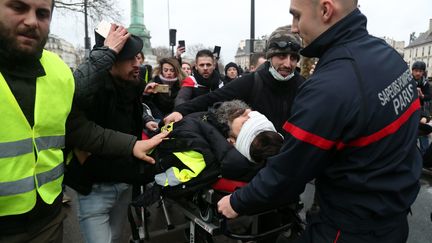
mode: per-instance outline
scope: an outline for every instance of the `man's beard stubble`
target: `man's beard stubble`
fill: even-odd
[[[1,59],[10,62],[33,62],[39,60],[42,54],[43,49],[47,41],[48,36],[43,36],[39,39],[39,43],[34,48],[31,52],[25,51],[20,49],[17,43],[17,40],[13,37],[11,29],[7,28],[4,24],[0,22],[0,47]],[[32,34],[34,30],[25,30],[30,34]]]

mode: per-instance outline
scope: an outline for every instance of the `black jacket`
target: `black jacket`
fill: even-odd
[[[173,111],[175,99],[180,89],[180,83],[181,82],[177,81],[170,87],[170,92],[168,93],[159,93],[147,95],[144,96],[144,102],[150,106],[153,116],[158,119],[162,119],[165,116]],[[163,83],[159,76],[155,76],[152,81],[159,84],[163,84]]]
[[[422,108],[422,116],[429,117],[430,117],[431,114],[430,109],[430,105],[431,95],[430,86],[428,81],[427,78],[423,77],[418,80],[416,80],[413,78],[417,85],[417,88],[420,88],[424,96],[423,98],[419,97]]]
[[[282,125],[290,116],[291,107],[293,103],[298,87],[305,79],[297,74],[289,81],[283,82],[275,80],[269,71],[269,62],[266,62],[264,67],[257,72],[262,82],[259,92],[253,92],[254,88],[252,87],[255,81],[253,73],[241,77],[230,82],[221,88],[202,96],[200,96],[188,102],[174,108],[174,110],[179,112],[183,115],[199,111],[204,111],[215,103],[222,101],[229,101],[235,99],[239,99],[244,101],[250,105],[252,109],[258,111],[266,116],[274,125],[279,132],[283,133]]]
[[[320,216],[323,221],[339,229],[360,232],[383,229],[398,224],[404,219],[419,190],[418,180],[421,172],[421,158],[416,146],[416,139],[419,117],[419,103],[415,83],[411,81],[407,65],[397,52],[382,40],[369,35],[366,29],[366,17],[357,9],[326,31],[302,51],[302,55],[320,58],[314,73],[300,88],[292,111],[292,115],[284,127],[288,134],[280,154],[268,159],[267,164],[247,186],[232,194],[231,203],[235,211],[242,214],[254,212],[259,206],[289,200],[303,192],[306,183],[316,177],[316,189],[321,209]]]
[[[111,50],[99,49],[94,49],[91,53],[90,59],[86,62],[80,65],[74,74],[77,83],[83,83],[87,82],[100,85],[98,89],[87,93],[81,93],[79,103],[89,119],[104,128],[111,129],[125,134],[124,139],[117,139],[111,142],[116,144],[121,147],[124,144],[129,144],[133,147],[136,140],[141,137],[141,133],[143,128],[143,109],[140,98],[144,87],[143,83],[134,84],[124,81],[115,79],[109,72],[115,60],[115,56]],[[146,162],[139,162],[132,158],[132,150],[127,149],[120,154],[128,156],[102,155],[92,154],[82,167],[75,157],[71,161],[65,176],[65,183],[72,187],[83,194],[89,193],[93,182],[112,181],[114,182],[125,181],[129,174],[133,177],[131,172],[145,171],[138,165]],[[113,138],[105,136],[104,140],[112,140]],[[100,60],[95,62],[91,60]],[[76,85],[79,87],[84,85]]]
[[[219,72],[215,69],[210,77],[206,79],[199,74],[197,70],[193,68],[192,72],[192,77],[195,83],[194,83],[193,87],[189,86],[186,86],[183,84],[175,100],[175,106],[177,106],[195,98],[212,92],[218,89],[222,84]],[[203,111],[207,109],[202,110],[197,111]]]

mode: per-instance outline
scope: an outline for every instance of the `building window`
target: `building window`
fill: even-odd
[[[424,56],[424,47],[422,47],[422,56]]]

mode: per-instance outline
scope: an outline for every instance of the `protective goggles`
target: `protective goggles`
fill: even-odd
[[[278,41],[270,43],[268,49],[274,49],[272,48],[279,49],[285,49],[289,48],[290,50],[294,52],[298,52],[301,48],[301,46],[296,43],[289,41]]]

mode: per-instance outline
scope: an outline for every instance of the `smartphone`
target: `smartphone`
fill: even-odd
[[[103,37],[105,38],[107,37],[111,27],[111,25],[108,21],[102,20],[98,25],[95,30],[95,31]]]
[[[155,86],[155,91],[159,93],[169,93],[169,85],[163,84],[157,84],[159,85]]]
[[[215,55],[217,59],[218,57],[219,59],[220,55],[221,47],[219,46],[215,46],[213,52],[213,54],[217,54]]]
[[[179,40],[178,43],[179,46],[181,47],[185,47],[185,41],[183,40]],[[186,49],[185,50],[186,52]]]

